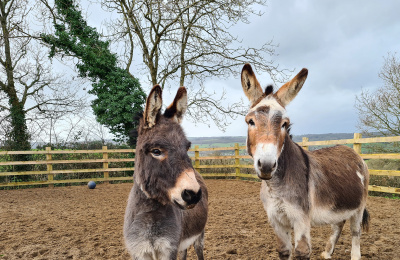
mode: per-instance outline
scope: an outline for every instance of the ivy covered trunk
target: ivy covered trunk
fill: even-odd
[[[102,40],[102,36],[97,32],[95,28],[88,26],[79,9],[79,6],[72,0],[56,0],[55,5],[57,13],[61,19],[54,21],[55,34],[42,34],[41,38],[51,49],[49,57],[54,57],[57,53],[61,55],[69,55],[78,59],[76,66],[80,77],[85,78],[89,78],[92,82],[92,89],[88,92],[96,96],[91,105],[98,122],[110,129],[110,132],[116,136],[115,141],[129,141],[134,143],[137,141],[129,137],[129,133],[135,129],[138,122],[133,119],[135,115],[142,112],[143,105],[146,100],[146,96],[141,87],[137,78],[130,74],[128,69],[119,68],[117,55],[110,50],[110,41]]]
[[[14,151],[27,151],[31,149],[31,146],[29,141],[30,137],[27,127],[26,123],[25,112],[22,105],[16,96],[9,98],[10,107],[11,131],[9,134],[9,141],[7,149]],[[30,160],[31,155],[21,154],[23,155],[13,155],[13,161],[26,161]],[[31,170],[31,165],[14,165],[14,171],[18,172]],[[15,176],[16,179],[22,181],[28,181],[30,176],[28,175],[21,175],[19,176]]]
[[[5,68],[7,80],[7,84],[3,83],[1,89],[5,92],[9,99],[11,126],[11,132],[9,133],[8,144],[6,144],[6,150],[21,151],[30,150],[29,134],[27,128],[23,102],[20,102],[18,98],[14,80],[14,70],[11,52],[11,47],[9,39],[10,36],[5,19],[1,19],[1,27],[3,35],[4,46],[5,62],[4,68]],[[25,161],[29,160],[30,155],[14,155],[12,159],[15,161]],[[18,165],[14,167],[14,171],[26,171],[30,169],[30,165]],[[29,178],[28,174],[21,176],[16,176],[16,178],[23,181],[27,181]],[[0,10],[3,17],[6,16],[4,8]]]

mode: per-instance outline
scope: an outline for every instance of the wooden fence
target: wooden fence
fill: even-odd
[[[22,154],[39,154],[46,155],[46,160],[28,161],[0,161],[0,166],[32,164],[34,165],[43,164],[47,165],[47,170],[43,171],[5,172],[0,172],[0,177],[5,176],[32,175],[47,175],[47,180],[30,182],[0,182],[0,187],[26,185],[36,185],[45,184],[51,187],[55,184],[60,183],[72,183],[87,182],[91,180],[104,182],[128,180],[132,180],[132,176],[124,177],[110,177],[109,172],[130,171],[134,171],[134,167],[109,168],[109,163],[116,162],[134,162],[135,158],[109,158],[108,155],[112,153],[135,153],[135,149],[118,149],[108,150],[105,145],[102,150],[51,150],[49,146],[43,151],[0,151],[0,156]],[[193,160],[194,168],[201,172],[202,176],[207,177],[231,177],[239,179],[242,178],[258,178],[253,174],[249,174],[241,173],[241,169],[253,169],[250,156],[246,155],[240,155],[240,150],[245,150],[246,146],[240,146],[236,143],[233,147],[205,148],[200,148],[197,144],[194,149],[190,149],[189,152],[194,152]],[[362,138],[361,134],[355,133],[353,139],[332,140],[322,141],[309,141],[304,136],[302,142],[297,143],[306,150],[311,146],[326,146],[340,144],[351,144],[356,152],[360,154],[363,159],[400,159],[400,154],[361,154],[361,145],[367,143],[400,142],[400,136],[390,137]],[[58,154],[94,154],[96,153],[102,154],[102,159],[60,160],[53,160],[51,155]],[[53,170],[53,164],[79,164],[82,163],[102,163],[102,168],[84,169]],[[54,174],[89,173],[99,173],[104,173],[102,178],[67,179],[61,180],[54,180]],[[400,187],[389,187],[370,185],[369,190],[374,191],[400,194]],[[388,170],[370,170],[370,175],[391,176],[400,176],[400,171]],[[203,161],[216,159],[229,160],[235,160],[233,164],[229,164],[217,165],[200,163]],[[200,156],[200,152],[215,152],[218,151],[227,151],[233,155],[226,155],[216,156],[210,155]],[[200,169],[217,169],[215,168],[232,169],[232,172],[226,173],[205,172]]]
[[[33,165],[46,164],[47,167],[47,171],[35,171],[13,172],[0,172],[0,176],[42,175],[47,175],[47,181],[21,182],[12,182],[0,183],[0,187],[9,186],[34,185],[48,184],[50,187],[57,183],[75,183],[92,181],[98,181],[107,182],[111,181],[132,180],[132,177],[109,177],[109,172],[128,171],[134,171],[134,167],[109,168],[109,163],[114,162],[134,162],[135,158],[108,158],[109,153],[135,153],[135,149],[113,149],[108,150],[107,146],[103,146],[101,150],[51,150],[50,146],[43,151],[0,151],[0,156],[5,155],[19,155],[23,154],[32,155],[46,155],[46,160],[32,161],[10,161],[0,162],[0,166],[13,165],[25,165],[29,164]],[[54,180],[54,174],[87,173],[98,173],[103,171],[103,178],[75,179]],[[69,160],[53,160],[52,157],[55,154],[102,154],[102,159],[91,159]],[[102,163],[102,168],[84,169],[53,170],[53,164],[80,164],[83,163]]]

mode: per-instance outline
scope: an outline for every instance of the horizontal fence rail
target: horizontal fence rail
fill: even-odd
[[[47,170],[37,171],[22,171],[0,172],[0,177],[5,176],[39,175],[47,175],[47,181],[13,182],[0,183],[0,187],[9,186],[34,185],[48,185],[51,187],[55,184],[78,183],[87,182],[92,180],[103,182],[132,180],[132,177],[110,177],[109,172],[134,171],[134,167],[129,167],[109,168],[109,163],[116,162],[134,162],[135,158],[108,158],[109,153],[135,153],[135,149],[107,149],[107,146],[103,146],[101,150],[51,150],[50,146],[43,151],[0,151],[0,156],[15,155],[25,154],[26,155],[45,155],[47,159],[38,161],[8,161],[4,162],[0,161],[0,166],[21,165],[40,165],[45,163]],[[103,178],[97,178],[67,179],[59,180],[54,180],[54,174],[71,174],[73,173],[103,173]],[[73,169],[53,170],[53,165],[58,164],[81,164],[84,163],[102,163],[102,168],[84,169]],[[54,160],[52,156],[58,154],[96,154],[101,155],[102,159],[91,159],[69,160]]]
[[[48,146],[46,150],[36,151],[0,151],[0,156],[27,155],[45,155],[45,160],[19,161],[0,161],[0,177],[30,175],[47,175],[47,180],[40,181],[20,182],[12,181],[4,182],[0,182],[0,187],[27,185],[48,185],[51,187],[55,184],[78,183],[87,182],[92,180],[102,182],[134,180],[131,176],[125,177],[110,177],[109,172],[117,172],[134,171],[134,167],[109,167],[109,163],[135,162],[135,158],[109,158],[109,154],[116,153],[120,154],[127,153],[134,154],[136,149],[108,149],[104,145],[102,149],[94,150],[52,150]],[[236,142],[235,146],[212,148],[201,148],[197,145],[188,152],[195,155],[191,157],[195,169],[200,172],[203,177],[229,177],[239,179],[243,178],[250,179],[259,179],[255,174],[247,173],[243,173],[240,169],[253,169],[252,157],[245,154],[246,146],[240,146]],[[298,143],[303,149],[308,150],[310,146],[327,146],[340,144],[343,145],[352,145],[354,150],[364,159],[400,159],[400,154],[386,153],[388,154],[361,154],[361,145],[369,143],[388,143],[400,141],[400,136],[388,137],[362,138],[361,134],[355,133],[353,139],[314,141],[310,141],[305,137]],[[16,166],[19,165],[46,165],[46,170],[34,171],[1,171],[1,166]],[[104,177],[92,178],[78,178],[72,179],[54,180],[54,175],[65,174],[73,174],[75,173],[102,173]],[[83,163],[95,163],[102,164],[102,167],[86,169],[73,169],[53,170],[53,165],[76,164],[81,164]],[[97,154],[102,159],[88,159],[54,160],[52,156],[61,154]],[[387,187],[383,186],[369,185],[369,190],[381,192],[400,194],[400,187]],[[396,177],[400,177],[400,171],[394,170],[369,170],[370,175]],[[233,161],[233,164],[216,164],[210,163],[210,160],[228,160]],[[214,169],[225,169],[226,173],[217,173],[211,171]],[[223,155],[210,155],[210,153],[223,152],[227,153]],[[204,169],[211,169],[210,172],[204,172]],[[199,153],[203,153],[201,157]]]

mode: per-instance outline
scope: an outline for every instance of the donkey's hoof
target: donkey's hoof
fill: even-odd
[[[331,259],[331,255],[325,251],[321,253],[321,258],[324,259]]]
[[[278,252],[279,254],[279,259],[282,260],[290,260],[292,259],[291,252],[288,250],[282,252]]]

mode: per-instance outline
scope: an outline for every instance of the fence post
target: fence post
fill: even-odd
[[[236,179],[240,179],[239,174],[240,176],[240,160],[238,156],[239,156],[239,144],[237,143],[235,143],[235,166],[236,164],[235,171]]]
[[[303,136],[302,141],[303,144],[309,141],[309,138],[305,137],[304,138]],[[305,145],[301,147],[303,148],[303,149],[308,151],[309,150],[309,146]]]
[[[108,159],[107,146],[102,146],[103,154],[103,159]],[[103,175],[105,182],[103,183],[108,184],[109,184],[108,177],[109,179],[109,173],[108,171],[104,171],[104,177]],[[107,162],[103,162],[103,169],[108,169],[109,167],[109,163]]]
[[[196,171],[198,171],[200,174],[200,167],[199,169],[200,164],[199,155],[199,145],[195,145],[195,167],[194,167]]]
[[[51,161],[52,159],[52,154],[49,153],[51,151],[51,147],[46,147],[46,150],[48,153],[46,153],[46,159],[47,161]],[[52,182],[54,178],[54,174],[50,173],[46,176],[48,177],[48,181],[51,182]],[[50,163],[45,164],[47,165],[47,171],[49,172],[53,170],[52,164]],[[53,188],[55,184],[51,183],[50,182],[49,187]]]
[[[359,154],[361,154],[361,143],[357,143],[357,139],[361,139],[362,138],[362,134],[360,133],[354,133],[354,140],[353,149]]]

